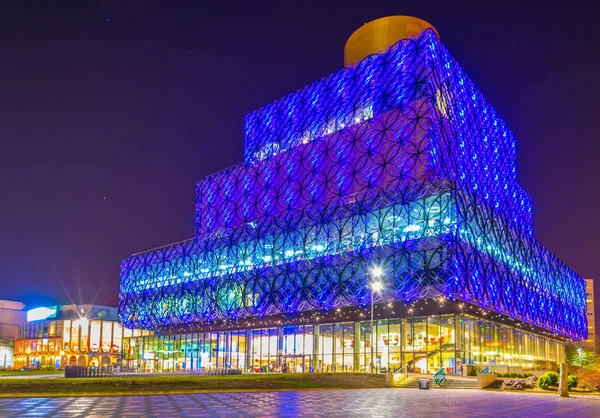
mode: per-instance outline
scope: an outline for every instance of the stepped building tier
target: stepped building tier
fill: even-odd
[[[120,294],[120,317],[126,327],[150,330],[179,347],[168,359],[145,359],[143,348],[128,356],[129,364],[154,370],[203,367],[273,370],[287,366],[289,356],[301,356],[301,370],[362,370],[373,361],[380,372],[406,367],[433,372],[441,367],[457,373],[459,364],[505,362],[527,367],[537,361],[557,362],[562,341],[586,339],[585,282],[534,239],[531,198],[517,181],[516,141],[512,133],[444,46],[434,29],[425,23],[414,34],[331,75],[245,116],[245,157],[243,163],[203,179],[197,184],[195,238],[134,256],[122,262]],[[289,354],[286,334],[302,340],[301,354]],[[382,272],[380,293],[369,288],[374,268]],[[496,349],[486,348],[488,337],[475,335],[490,329]],[[376,332],[367,320],[371,307],[373,297]],[[198,347],[209,347],[204,356]]]

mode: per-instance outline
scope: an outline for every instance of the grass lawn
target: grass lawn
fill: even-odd
[[[33,375],[56,374],[64,374],[64,371],[54,370],[26,370],[22,371],[18,370],[0,370],[0,376],[22,376]]]
[[[0,379],[0,394],[44,394],[129,393],[144,393],[178,391],[187,392],[210,390],[282,390],[305,389],[325,389],[378,388],[387,387],[384,375],[315,373],[305,374],[250,374],[227,376],[154,375],[101,378],[49,379]]]

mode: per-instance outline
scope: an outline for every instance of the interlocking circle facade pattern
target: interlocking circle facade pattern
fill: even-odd
[[[379,303],[441,297],[469,302],[570,338],[586,338],[585,282],[533,238],[531,198],[517,182],[515,138],[430,29],[417,38],[399,42],[384,53],[370,57],[246,116],[245,162],[198,182],[195,239],[136,256],[122,262],[120,316],[126,326],[150,329],[181,324],[362,305],[371,297],[366,286],[370,267],[382,264],[386,272],[386,289],[376,298]]]

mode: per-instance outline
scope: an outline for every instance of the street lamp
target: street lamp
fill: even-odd
[[[378,266],[374,266],[371,271],[372,280],[370,284],[371,292],[371,328],[370,351],[370,373],[373,374],[374,366],[374,302],[374,296],[375,292],[380,292],[383,287],[382,281],[378,281],[383,274],[383,270]]]

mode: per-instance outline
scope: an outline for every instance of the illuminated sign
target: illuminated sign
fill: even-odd
[[[46,319],[51,318],[55,318],[57,314],[57,309],[59,309],[56,306],[52,307],[41,307],[37,308],[27,311],[27,320],[28,322]]]

